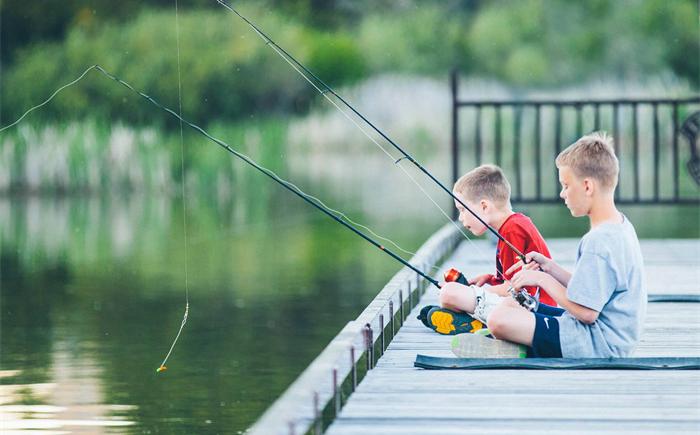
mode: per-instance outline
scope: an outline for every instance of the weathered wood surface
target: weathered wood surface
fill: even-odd
[[[370,325],[373,331],[381,331],[382,321],[384,326],[389,325],[391,312],[399,313],[402,305],[408,306],[407,300],[412,297],[418,298],[417,294],[411,297],[411,291],[417,293],[418,275],[406,266],[394,276],[365,309],[355,321],[349,322],[321,353],[248,431],[247,435],[302,434],[317,426],[319,412],[328,404],[335,404],[336,388],[345,379],[352,376],[352,370],[366,349],[365,325]],[[446,224],[425,243],[410,261],[421,270],[431,270],[440,260],[454,251],[454,247],[458,240],[458,232],[452,224]],[[381,335],[375,332],[372,341],[377,342]],[[396,330],[401,326],[397,323]]]
[[[453,358],[450,348],[451,337],[441,336],[427,329],[415,318],[421,305],[437,303],[437,291],[430,288],[392,342],[327,431],[331,434],[395,434],[544,433],[700,433],[700,371],[611,371],[607,370],[539,371],[498,370],[490,371],[436,371],[413,368],[416,353]],[[640,357],[667,356],[700,356],[700,303],[650,303],[645,331],[634,355]],[[700,294],[700,240],[642,240],[649,294]],[[445,266],[460,268],[468,277],[493,270],[494,245],[486,241],[462,242]],[[576,253],[577,240],[562,239],[549,241],[553,256],[563,266],[572,268]]]

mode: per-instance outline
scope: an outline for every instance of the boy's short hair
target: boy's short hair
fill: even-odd
[[[615,154],[613,146],[613,138],[609,136],[606,132],[595,132],[582,137],[561,152],[556,158],[555,163],[558,168],[566,166],[570,167],[576,176],[580,178],[590,177],[596,179],[604,186],[614,189],[617,185],[619,172],[619,162]]]
[[[500,167],[490,164],[484,164],[468,172],[458,179],[454,186],[453,190],[461,194],[467,201],[474,202],[479,201],[482,199],[488,199],[501,206],[510,204],[511,187]]]

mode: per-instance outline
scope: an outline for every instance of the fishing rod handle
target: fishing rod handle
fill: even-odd
[[[445,282],[456,282],[465,285],[469,285],[468,280],[460,271],[454,268],[452,268],[445,272],[444,277]]]

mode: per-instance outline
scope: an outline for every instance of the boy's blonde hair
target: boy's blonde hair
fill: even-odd
[[[487,199],[493,201],[496,205],[501,206],[510,205],[511,186],[499,166],[488,164],[478,167],[468,172],[458,179],[454,186],[453,190],[459,193],[467,200],[471,202],[476,202],[482,199]]]
[[[619,163],[613,147],[613,139],[605,132],[595,132],[584,136],[579,139],[560,153],[555,160],[556,167],[569,166],[578,178],[583,178],[588,177],[593,178],[600,182],[603,186],[614,189],[618,183]]]

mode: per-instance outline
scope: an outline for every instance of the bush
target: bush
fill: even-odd
[[[338,26],[323,32],[279,12],[280,8],[266,9],[260,4],[247,3],[238,6],[278,43],[331,86],[342,86],[379,73],[396,72],[445,77],[450,67],[459,66],[463,72],[522,86],[563,86],[599,78],[627,80],[672,72],[696,86],[700,85],[700,61],[696,55],[700,49],[697,34],[697,7],[692,0],[646,0],[573,2],[566,0],[485,1],[481,7],[438,3],[417,3],[398,12],[383,7],[359,17],[356,25]],[[48,97],[59,85],[67,83],[95,62],[174,109],[179,109],[178,91],[181,78],[182,110],[187,119],[206,124],[213,120],[226,120],[304,112],[317,95],[315,90],[283,61],[240,19],[220,8],[212,10],[186,10],[179,14],[179,74],[175,17],[172,10],[145,10],[131,21],[120,23],[99,23],[92,20],[78,20],[62,43],[44,43],[23,49],[0,77],[0,109],[4,121],[17,118],[23,111]],[[70,88],[37,115],[55,119],[82,118],[88,115],[137,123],[178,125],[171,116],[157,110],[115,83],[93,74],[82,83]]]
[[[287,66],[249,27],[231,13],[219,12],[194,12],[180,13],[179,22],[180,34],[179,49],[183,115],[200,124],[215,119],[243,118],[258,113],[279,113],[305,109],[316,91]],[[92,64],[97,64],[176,111],[178,107],[178,78],[175,17],[171,12],[146,11],[131,23],[72,29],[63,44],[43,44],[24,51],[3,79],[2,111],[5,119],[14,119],[29,107],[43,100],[61,84],[69,82]],[[171,116],[158,110],[116,83],[94,73],[83,82],[66,90],[39,114],[57,119],[78,118],[96,114],[135,123],[149,123],[164,121],[176,126]],[[260,27],[273,30],[270,35],[302,62],[317,68],[322,75],[332,76],[332,81],[337,84],[355,80],[366,74],[359,52],[347,35],[329,35],[319,38],[315,32],[297,26],[274,14],[251,14],[259,16]]]

